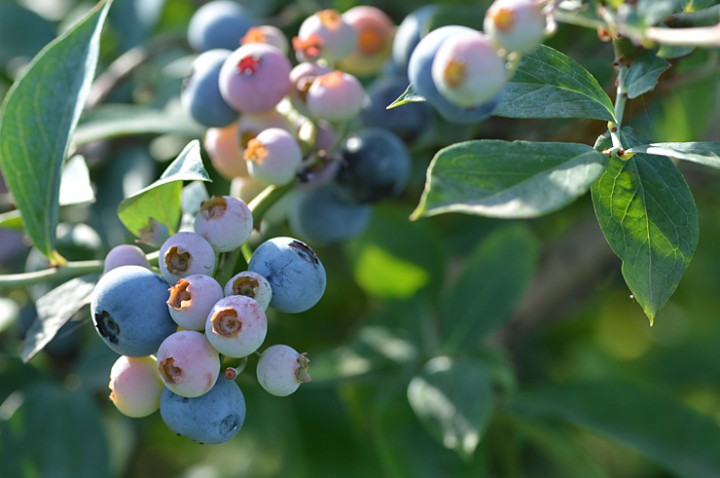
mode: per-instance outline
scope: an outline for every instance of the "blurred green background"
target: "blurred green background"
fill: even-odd
[[[411,222],[406,219],[419,200],[428,163],[439,147],[470,137],[594,143],[607,125],[589,120],[517,120],[493,118],[471,128],[435,121],[431,133],[412,145],[414,177],[404,196],[375,208],[371,225],[362,235],[341,245],[315,248],[329,274],[327,293],[317,306],[302,315],[271,314],[268,343],[287,343],[310,355],[313,381],[288,398],[271,397],[258,386],[250,367],[238,380],[247,400],[247,421],[236,438],[221,446],[201,446],[168,431],[157,413],[145,419],[128,419],[116,411],[107,397],[108,374],[115,357],[96,336],[86,308],[28,365],[20,361],[24,335],[36,317],[33,301],[49,290],[51,285],[5,291],[0,299],[0,476],[7,477],[366,477],[638,477],[720,477],[720,172],[689,164],[680,165],[698,205],[701,235],[697,251],[675,294],[651,327],[622,280],[620,266],[596,225],[589,196],[546,218],[515,222],[452,214]],[[146,134],[89,143],[84,148],[98,200],[91,205],[63,208],[58,232],[60,252],[71,260],[102,258],[111,246],[133,240],[114,214],[121,199],[152,182],[195,133]],[[150,58],[107,96],[106,102],[134,104],[171,112],[192,54],[183,41],[188,20],[200,3],[187,0],[115,0],[103,36],[99,73],[126,51],[139,47],[151,50]],[[656,90],[629,103],[625,121],[652,139],[660,141],[720,140],[719,50],[681,51]],[[75,0],[0,0],[0,97],[4,94],[31,58],[93,4]],[[576,59],[613,95],[612,47],[593,31],[561,24],[547,44]],[[359,2],[261,1],[243,3],[292,37],[304,18],[323,7],[345,11]],[[1,229],[0,234],[0,269],[4,274],[46,267],[18,231]],[[420,1],[365,2],[383,8],[398,24]],[[441,2],[448,10],[474,8],[478,16],[449,15],[476,25],[490,2]],[[211,171],[210,193],[227,194],[229,183]],[[283,223],[266,228],[266,236],[289,234]],[[11,200],[5,192],[0,207],[7,211]]]

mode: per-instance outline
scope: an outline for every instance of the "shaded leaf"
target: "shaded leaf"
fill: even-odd
[[[442,324],[445,335],[444,350],[451,354],[464,346],[477,344],[483,335],[499,327],[509,316],[514,309],[533,276],[536,268],[540,250],[539,243],[524,227],[516,225],[499,228],[478,245],[470,257],[466,259],[464,268],[454,287],[448,297],[443,311]]]
[[[97,275],[87,275],[67,281],[38,299],[36,305],[38,317],[26,334],[22,355],[23,362],[28,362],[52,340],[60,329],[79,311],[86,305],[90,303],[90,298],[97,280]]]
[[[55,35],[55,26],[37,13],[16,3],[0,2],[0,65],[7,67],[10,62],[19,58],[31,59],[48,43],[52,41]]]
[[[665,156],[697,163],[717,169],[720,169],[720,142],[670,142],[666,143],[653,143],[633,147],[625,151],[632,153],[644,153],[661,156]]]
[[[69,146],[69,139],[78,121],[95,70],[98,53],[100,32],[112,1],[99,2],[77,25],[49,44],[34,59],[23,77],[14,83],[0,108],[0,162],[6,182],[23,217],[26,231],[37,248],[53,262],[61,263],[65,261],[55,249],[55,230],[58,220],[58,199],[61,169]]]
[[[415,92],[412,87],[412,84],[410,84],[402,95],[385,108],[388,109],[392,109],[409,103],[426,101],[424,97],[416,93]]]
[[[614,110],[613,103],[594,77],[581,65],[566,55],[542,44],[539,49],[531,54],[524,56],[511,80],[505,87],[505,94],[503,99],[493,112],[495,116],[518,118],[584,118],[610,121],[614,119]]]
[[[671,66],[669,62],[659,57],[652,51],[646,49],[639,57],[635,59],[628,70],[626,78],[627,94],[630,99],[635,98],[654,89],[658,82],[660,75],[667,70]]]
[[[635,384],[621,381],[604,380],[584,383],[576,383],[551,386],[522,393],[511,401],[508,408],[510,412],[534,419],[545,418],[561,419],[612,439],[639,452],[678,476],[698,478],[712,478],[720,476],[720,456],[717,452],[717,445],[720,441],[720,430],[714,417],[699,413],[660,391],[639,387]]]
[[[128,230],[138,237],[142,237],[147,242],[155,244],[162,242],[161,238],[167,234],[172,234],[176,233],[181,214],[181,194],[183,181],[210,181],[206,171],[203,166],[198,140],[192,140],[183,150],[174,161],[170,164],[157,181],[121,202],[118,208],[118,216]]]
[[[585,193],[606,168],[607,158],[587,145],[571,143],[562,143],[489,140],[474,140],[455,144],[438,151],[428,169],[427,180],[420,202],[413,214],[413,218],[452,212],[458,212],[504,218],[530,218],[544,215],[566,206]]]
[[[636,154],[627,161],[612,157],[609,167],[592,188],[592,196],[595,213],[604,235],[615,254],[623,261],[622,270],[625,281],[652,324],[656,314],[668,300],[675,290],[693,255],[699,236],[697,211],[693,197],[684,179],[672,162],[668,158]],[[632,137],[625,135],[622,144],[630,144]]]
[[[478,361],[469,362],[453,360],[448,357],[436,357],[426,364],[421,374],[413,378],[408,385],[408,400],[415,413],[430,432],[445,448],[452,449],[464,457],[471,457],[481,440],[494,405],[494,401],[490,377],[482,363]]]

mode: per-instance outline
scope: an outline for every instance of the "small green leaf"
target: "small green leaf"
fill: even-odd
[[[720,170],[720,142],[669,142],[667,143],[654,143],[631,147],[625,152],[634,153],[644,153],[652,155],[665,156],[697,163]]]
[[[399,97],[389,105],[385,109],[392,109],[409,103],[418,102],[422,102],[426,101],[424,97],[414,92],[412,85],[411,83],[400,97]]]
[[[442,318],[442,325],[445,332],[444,349],[447,353],[453,354],[465,345],[476,345],[485,334],[492,331],[504,322],[513,311],[535,272],[540,250],[538,242],[526,229],[518,225],[510,225],[497,230],[479,244],[465,263],[464,268],[446,303]]]
[[[45,47],[34,59],[23,77],[12,85],[0,110],[0,167],[24,220],[26,231],[37,248],[54,263],[66,262],[55,249],[55,230],[58,220],[58,200],[61,170],[69,145],[69,139],[77,123],[94,74],[98,56],[100,33],[112,0],[99,2],[78,24]]]
[[[615,254],[623,261],[622,270],[625,281],[652,324],[656,314],[668,300],[675,290],[695,250],[699,238],[697,209],[692,195],[681,174],[668,158],[636,154],[627,161],[612,157],[609,167],[592,188],[592,196],[595,213],[604,235]],[[624,136],[624,143],[630,137]]]
[[[477,140],[454,144],[439,151],[428,168],[427,181],[419,204],[412,217],[430,216],[450,212],[457,212],[503,218],[530,218],[544,215],[566,206],[585,193],[606,168],[608,158],[585,144],[489,140]]]
[[[90,298],[97,280],[97,275],[87,275],[70,280],[66,282],[39,298],[36,303],[38,317],[26,334],[22,356],[23,361],[27,363],[52,340],[60,329],[64,325],[84,306],[90,303]]]
[[[534,53],[524,56],[513,77],[505,88],[505,96],[493,113],[496,116],[516,118],[585,118],[609,121],[614,119],[614,110],[613,103],[594,77],[581,65],[566,55],[542,44]]]
[[[627,94],[630,99],[635,98],[654,89],[658,82],[659,76],[671,66],[669,62],[659,57],[652,51],[646,49],[639,57],[635,59],[628,70],[626,78]]]
[[[17,408],[13,408],[10,417],[0,417],[0,461],[3,465],[3,476],[13,477],[93,478],[109,476],[109,451],[101,416],[94,397],[82,391],[72,391],[65,387],[47,382],[35,383],[24,391],[16,392]]]
[[[467,458],[473,455],[482,437],[494,406],[494,400],[490,377],[483,364],[478,361],[460,361],[445,357],[436,357],[426,364],[421,374],[413,378],[408,385],[408,400],[413,410],[432,435],[446,448],[454,450],[462,456]]]
[[[183,181],[211,181],[203,167],[199,141],[193,139],[183,150],[174,161],[170,164],[157,181],[121,202],[118,208],[118,215],[120,219],[130,232],[148,242],[154,244],[158,244],[166,234],[174,234],[177,230],[178,224],[181,217],[181,194]]]
[[[636,384],[623,381],[602,380],[583,383],[567,383],[560,386],[551,386],[521,393],[510,402],[508,409],[510,413],[533,419],[560,419],[607,437],[635,450],[664,467],[675,476],[699,478],[714,478],[720,475],[720,456],[717,452],[717,447],[720,442],[720,430],[714,417],[702,414],[660,391],[641,387]]]
[[[80,145],[95,141],[126,136],[158,134],[175,134],[190,137],[197,137],[202,136],[203,130],[201,126],[191,120],[187,115],[174,111],[165,111],[138,105],[110,104],[112,105],[101,105],[83,115],[72,138],[75,144]]]

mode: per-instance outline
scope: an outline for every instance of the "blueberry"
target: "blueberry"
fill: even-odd
[[[361,112],[362,123],[367,127],[374,127],[386,129],[394,133],[406,141],[414,140],[423,134],[430,124],[432,117],[432,111],[430,105],[426,102],[409,103],[401,107],[388,110],[387,106],[404,93],[408,85],[408,80],[400,76],[382,76],[367,88],[367,97]]]
[[[249,271],[242,271],[231,278],[226,284],[223,290],[225,296],[238,295],[245,296],[254,299],[265,311],[269,305],[272,295],[271,287],[268,281],[262,275]]]
[[[348,137],[343,144],[340,150],[341,160],[341,167],[336,177],[337,183],[341,185],[343,190],[348,198],[358,203],[368,203],[399,195],[404,189],[409,177],[411,169],[411,159],[408,151],[401,139],[389,131],[377,128],[369,128],[358,132]]]
[[[258,273],[267,279],[271,286],[273,293],[270,305],[281,312],[296,313],[305,311],[313,307],[321,298],[326,288],[326,274],[323,265],[313,250],[306,243],[290,237],[276,237],[262,243],[254,252],[248,266],[248,270]]]
[[[225,61],[230,55],[230,50],[215,49],[207,51],[201,54],[193,61],[191,74],[185,79],[180,97],[183,109],[196,121],[206,127],[221,127],[229,125],[237,119],[238,114],[223,98],[220,91],[218,82],[220,71]]]
[[[306,102],[308,113],[312,118],[333,121],[345,121],[356,117],[360,111],[364,102],[365,94],[364,89],[358,79],[352,75],[337,70],[317,77],[313,81],[307,91]]]
[[[197,233],[185,231],[177,233],[167,239],[162,245],[159,252],[159,267],[163,276],[169,282],[175,284],[180,278],[194,274],[200,274],[211,275],[215,266],[215,252],[209,242]]]
[[[232,123],[224,128],[208,128],[205,134],[203,145],[214,169],[222,176],[227,179],[231,179],[238,177],[247,176],[247,169],[237,134],[237,123]]]
[[[240,40],[254,23],[254,19],[241,5],[233,1],[220,0],[207,3],[198,9],[191,18],[188,27],[188,40],[191,46],[195,51],[202,52],[217,48],[233,50],[239,46]]]
[[[495,0],[487,11],[484,20],[484,30],[494,41],[500,47],[509,52],[514,51],[525,53],[530,53],[539,47],[545,35],[546,19],[542,12],[541,4],[533,0]]]
[[[279,49],[283,54],[287,55],[289,51],[289,43],[284,33],[278,27],[271,25],[263,25],[250,28],[240,41],[241,45],[244,45],[252,43],[260,43],[272,45]]]
[[[305,353],[301,354],[291,347],[286,345],[274,345],[269,347],[263,352],[258,360],[256,372],[258,381],[263,388],[269,393],[276,396],[287,396],[295,392],[302,383],[308,383],[311,379],[308,372],[310,362]]]
[[[177,326],[170,316],[166,303],[169,295],[167,282],[161,277],[144,267],[133,265],[119,267],[108,272],[97,283],[91,299],[91,312],[94,325],[105,343],[118,354],[136,357],[140,357],[154,354],[162,341],[169,335],[175,331]]]
[[[378,73],[389,58],[391,54],[395,26],[392,20],[381,10],[372,6],[360,5],[351,8],[342,14],[342,19],[352,27],[357,32],[357,44],[354,52],[340,62],[340,68],[349,73],[357,75],[370,75]]]
[[[170,314],[174,321],[180,326],[186,329],[197,330],[203,330],[208,315],[215,303],[223,297],[223,290],[219,283],[211,276],[200,274],[194,274],[181,279],[170,289],[170,296],[167,303]]]
[[[109,387],[111,389],[110,398],[113,403],[120,412],[129,417],[137,418],[147,416],[158,410],[163,384],[158,373],[156,360],[153,356],[139,357],[120,356],[111,368]]]
[[[149,269],[149,264],[144,252],[137,246],[128,244],[122,244],[112,248],[105,257],[103,274],[113,269],[126,265],[138,265]]]
[[[208,340],[215,349],[224,355],[237,358],[248,356],[257,350],[262,344],[267,334],[268,322],[263,308],[255,299],[242,295],[230,295],[220,300],[214,305],[207,318],[205,332]]]
[[[303,21],[298,30],[298,36],[293,39],[293,46],[299,61],[314,61],[321,59],[333,64],[345,58],[355,50],[357,42],[357,33],[353,27],[348,24],[337,10],[327,9],[315,13]]]
[[[415,92],[424,97],[438,112],[442,116],[449,121],[464,124],[478,122],[490,116],[499,100],[499,95],[485,103],[475,107],[469,108],[456,106],[448,100],[440,93],[435,85],[432,75],[432,64],[438,50],[446,39],[457,34],[472,34],[478,31],[464,26],[453,25],[439,28],[431,32],[423,38],[414,50],[410,58],[408,70],[408,76]]]
[[[324,184],[317,187],[303,190],[297,195],[297,199],[292,203],[288,212],[288,222],[293,233],[314,244],[331,244],[340,242],[353,237],[362,232],[368,226],[372,213],[372,206],[367,204],[360,204],[354,203],[342,197],[336,185],[331,184]]]
[[[227,103],[239,112],[246,113],[260,113],[272,110],[289,91],[290,85],[289,74],[291,70],[291,64],[285,55],[275,47],[268,44],[252,43],[243,46],[232,52],[220,70],[219,81],[220,92]]]
[[[284,185],[294,180],[297,171],[301,164],[302,158],[302,152],[296,139],[288,132],[279,128],[269,128],[261,132],[253,139],[249,141],[244,156],[247,162],[249,175],[258,182],[270,185]]]
[[[246,412],[245,400],[239,386],[233,381],[220,377],[210,391],[200,397],[192,398],[183,397],[174,393],[167,388],[163,390],[160,402],[160,413],[163,420],[170,430],[200,443],[207,444],[219,444],[224,443],[233,438],[239,431],[244,423]]]
[[[236,197],[230,196],[215,196],[202,202],[194,224],[195,231],[207,240],[217,252],[228,252],[240,247],[250,236],[253,226],[252,212],[244,201]]]
[[[411,54],[420,41],[429,31],[429,24],[432,17],[438,11],[438,4],[428,4],[417,9],[408,14],[402,21],[398,27],[394,37],[392,48],[392,54],[393,62],[399,67],[401,72],[407,72],[408,65]]]
[[[193,330],[181,330],[170,335],[161,343],[157,351],[158,370],[161,378],[166,387],[176,394],[186,397],[196,397],[205,394],[213,387],[220,371],[220,360],[218,352],[213,348],[204,334]]]

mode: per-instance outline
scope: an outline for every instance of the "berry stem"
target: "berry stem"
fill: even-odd
[[[619,47],[617,38],[614,38],[613,43],[615,54],[615,62],[618,70],[616,82],[617,84],[615,101],[614,106],[614,110],[615,122],[610,125],[609,130],[614,150],[619,150],[624,149],[621,138],[621,130],[627,99],[627,90],[626,81],[629,68],[626,64]]]
[[[255,228],[258,229],[264,215],[273,205],[289,191],[293,188],[294,182],[289,182],[291,183],[281,186],[269,186],[248,203],[248,206],[253,216],[253,223]]]
[[[5,289],[36,284],[52,280],[68,280],[86,274],[101,272],[104,265],[103,261],[97,260],[83,261],[69,262],[62,266],[36,271],[16,274],[0,275],[0,289]]]

